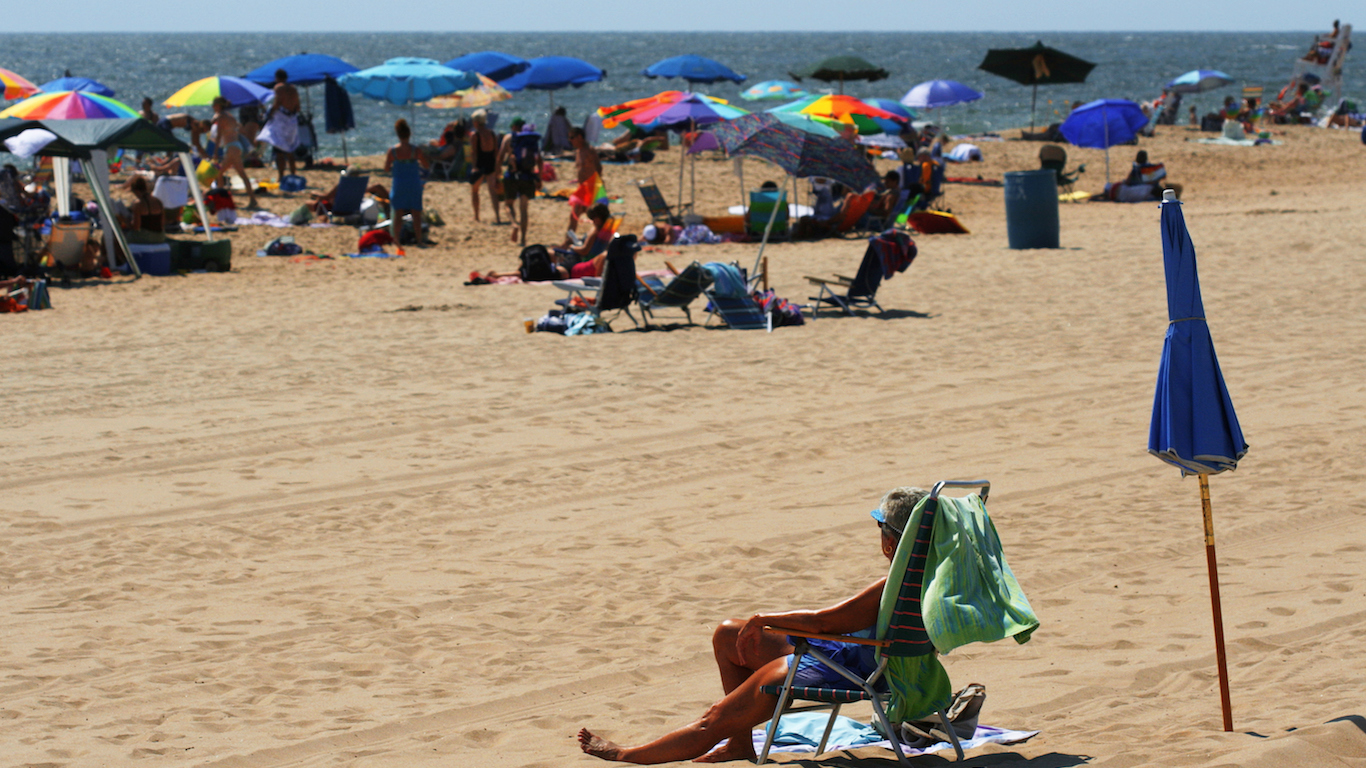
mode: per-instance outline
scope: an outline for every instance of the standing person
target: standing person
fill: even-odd
[[[471,176],[473,217],[476,222],[480,222],[480,211],[479,192],[481,183],[487,183],[496,223],[501,224],[497,185],[497,161],[499,146],[497,137],[487,125],[487,113],[481,109],[475,111],[472,116],[474,130],[471,140],[474,169]]]
[[[294,152],[298,145],[298,117],[301,107],[297,89],[287,82],[288,76],[285,70],[280,69],[275,72],[274,98],[270,107],[263,119],[265,124],[256,139],[270,144],[274,147],[273,156],[277,171],[277,183],[283,180],[286,164],[291,175],[296,174],[296,158]]]
[[[576,231],[580,216],[596,203],[594,196],[594,185],[589,184],[594,178],[600,176],[602,168],[600,157],[595,149],[587,143],[583,129],[579,127],[572,127],[569,132],[570,143],[574,149],[576,190],[569,198],[570,211],[569,230]]]
[[[154,110],[154,105],[153,100],[149,97],[143,97],[141,104],[141,108],[139,114],[141,118],[154,125],[158,124],[160,118]]]
[[[513,227],[510,237],[511,242],[518,242],[520,229],[520,245],[526,247],[526,235],[529,223],[528,213],[529,199],[534,197],[539,186],[543,160],[539,146],[541,136],[519,116],[512,121],[510,133],[503,139],[499,150],[497,166],[507,168],[503,182],[504,196],[508,203]],[[513,209],[514,200],[518,210]]]
[[[219,162],[219,167],[225,181],[229,171],[236,170],[249,196],[248,208],[258,208],[258,203],[254,194],[254,189],[246,174],[242,159],[242,147],[239,141],[239,124],[235,117],[229,112],[230,104],[226,98],[220,96],[213,100],[214,117],[211,124],[216,131],[216,146],[215,155]]]
[[[391,173],[392,178],[390,194],[390,232],[401,256],[404,252],[400,239],[402,217],[406,214],[412,214],[414,236],[419,246],[428,245],[422,229],[423,187],[421,168],[430,168],[430,161],[426,154],[410,143],[411,130],[406,120],[401,118],[396,121],[394,128],[399,141],[386,155],[384,170]]]

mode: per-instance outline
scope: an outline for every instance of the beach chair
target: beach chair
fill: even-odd
[[[75,267],[81,259],[86,245],[93,231],[93,223],[87,219],[79,221],[58,221],[53,224],[47,248],[55,261],[65,267]]]
[[[635,180],[635,183],[650,212],[653,222],[669,225],[682,225],[682,218],[674,213],[673,209],[668,205],[658,187],[652,178]]]
[[[711,283],[711,275],[695,260],[681,272],[676,272],[673,278],[666,284],[656,278],[639,278],[639,292],[638,301],[642,314],[642,323],[648,328],[656,310],[664,308],[680,309],[684,314],[689,325],[693,324],[689,305],[700,296]]]
[[[833,229],[833,234],[837,236],[845,236],[857,230],[861,225],[870,226],[866,221],[869,208],[877,195],[874,191],[869,190],[847,199],[840,216]]]
[[[1005,560],[985,506],[991,483],[984,481],[940,481],[916,507],[901,538],[886,582],[877,628],[872,638],[814,635],[774,626],[765,629],[789,636],[795,649],[785,682],[760,688],[779,699],[756,762],[766,763],[782,716],[790,711],[833,710],[815,754],[823,753],[840,708],[849,702],[870,701],[877,727],[887,737],[901,765],[910,767],[894,723],[913,723],[934,715],[961,763],[964,756],[959,734],[945,710],[953,697],[946,671],[937,659],[940,644],[944,653],[969,642],[990,642],[1010,636],[1023,644],[1039,624]],[[851,672],[809,641],[832,641],[877,647],[879,665],[866,679]],[[793,681],[801,659],[809,655],[849,681],[847,689],[794,686]],[[941,495],[947,487],[981,489],[962,498]],[[806,703],[794,708],[794,700]]]
[[[768,328],[768,317],[750,292],[750,287],[742,270],[734,263],[709,262],[703,268],[712,280],[703,292],[709,302],[707,325],[719,316],[729,328],[738,330],[761,329]]]
[[[569,296],[555,302],[569,311],[572,307],[577,296],[592,314],[600,318],[603,312],[617,310],[619,315],[623,312],[630,318],[635,326],[639,326],[629,307],[637,300],[638,294],[635,261],[635,254],[641,249],[635,235],[616,236],[608,246],[601,277],[554,281],[552,285],[568,292]]]
[[[451,158],[441,159],[439,154],[431,158],[431,168],[428,175],[432,178],[439,176],[446,181],[463,180],[466,174],[466,161],[463,146],[458,146],[457,150]]]
[[[814,303],[811,307],[812,318],[817,319],[822,306],[836,307],[851,317],[855,308],[876,308],[880,314],[886,312],[876,300],[876,294],[884,278],[885,263],[892,270],[892,274],[905,270],[915,258],[917,251],[915,244],[905,232],[889,231],[869,238],[869,243],[855,276],[836,275],[831,278],[805,276],[809,283],[820,286],[818,297],[808,297]]]
[[[1063,147],[1055,145],[1045,145],[1039,150],[1040,170],[1050,170],[1054,171],[1060,195],[1071,195],[1075,183],[1080,175],[1085,172],[1085,164],[1080,164],[1072,174],[1065,173],[1067,161],[1067,152]]]
[[[751,190],[748,209],[746,215],[746,232],[752,236],[763,237],[771,217],[773,221],[769,239],[784,238],[788,235],[789,208],[786,197],[786,191],[770,190]]]
[[[340,220],[348,224],[347,217],[357,217],[353,220],[359,222],[360,210],[369,181],[369,176],[353,176],[347,175],[339,177],[336,190],[329,213],[329,221],[334,223]]]

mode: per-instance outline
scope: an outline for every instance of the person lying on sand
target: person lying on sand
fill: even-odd
[[[764,631],[766,624],[821,634],[850,634],[874,628],[886,579],[885,575],[845,601],[824,609],[753,615],[747,620],[730,619],[717,626],[713,634],[713,649],[725,696],[709,708],[698,720],[648,743],[633,747],[622,747],[584,728],[577,735],[582,752],[607,760],[645,764],[690,760],[709,762],[756,759],[750,730],[771,718],[778,698],[761,692],[761,686],[782,684],[787,675],[793,649],[784,636]],[[879,526],[881,552],[889,561],[894,557],[898,543],[915,505],[929,493],[921,488],[901,487],[888,492],[873,515]],[[811,657],[803,657],[793,684],[826,687],[851,687],[846,680]],[[873,648],[832,642],[847,654],[853,672],[867,677],[876,667]],[[722,740],[728,740],[724,746],[714,749]]]

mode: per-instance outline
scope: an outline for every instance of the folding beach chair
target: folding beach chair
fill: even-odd
[[[431,158],[431,168],[429,174],[432,178],[439,176],[447,181],[464,179],[466,172],[466,163],[463,148],[459,146],[454,155],[447,159],[442,159],[438,156]]]
[[[903,231],[887,231],[868,239],[868,246],[855,276],[836,275],[831,278],[805,276],[809,283],[820,286],[818,296],[808,298],[815,303],[811,307],[812,318],[816,320],[823,305],[838,307],[847,315],[852,315],[855,308],[875,308],[881,313],[886,312],[874,298],[888,270],[892,274],[906,270],[918,253],[914,241]],[[844,289],[843,296],[835,289]]]
[[[648,208],[653,222],[661,222],[668,225],[682,225],[682,218],[675,214],[664,198],[658,187],[652,178],[635,180],[635,182]]]
[[[784,712],[833,709],[816,754],[823,753],[842,704],[870,701],[878,728],[888,738],[902,766],[910,766],[894,724],[917,722],[934,714],[961,762],[964,757],[958,734],[945,709],[952,699],[952,688],[937,655],[970,642],[990,642],[1009,637],[1025,643],[1039,623],[1005,560],[985,506],[990,482],[978,481],[940,481],[916,507],[901,538],[890,571],[883,595],[874,638],[807,634],[780,627],[765,628],[789,636],[794,646],[794,657],[783,685],[762,686],[762,692],[779,697],[757,763],[766,762]],[[812,639],[877,647],[878,664],[874,672],[863,679],[811,644]],[[793,681],[801,659],[809,655],[848,681],[848,688],[795,686]],[[981,489],[979,493],[961,497],[940,496],[945,487]],[[793,700],[810,703],[794,709]]]
[[[848,199],[844,206],[839,220],[835,225],[833,233],[839,237],[855,231],[866,218],[870,207],[877,193],[870,190]]]
[[[656,278],[639,278],[639,294],[638,301],[642,314],[642,321],[647,329],[656,309],[673,308],[682,310],[689,325],[693,324],[689,306],[691,302],[697,299],[712,282],[710,274],[695,260],[681,272],[676,273],[672,279],[666,284]]]
[[[708,324],[719,315],[729,328],[740,330],[768,328],[768,317],[750,292],[750,286],[737,264],[731,263],[709,262],[702,268],[711,277],[711,284],[702,291],[709,302]]]
[[[333,222],[339,219],[345,221],[347,217],[359,216],[362,202],[368,186],[369,176],[350,176],[340,176],[329,214],[329,220]]]
[[[587,310],[600,318],[603,312],[617,310],[626,314],[636,326],[640,325],[630,311],[630,305],[636,301],[638,294],[635,261],[635,254],[641,249],[635,235],[616,236],[608,246],[601,277],[574,280],[554,281],[552,285],[568,292],[570,296],[555,302],[567,310],[571,308],[575,297],[579,297],[587,306]]]
[[[1073,192],[1073,185],[1081,174],[1085,172],[1085,164],[1080,164],[1072,174],[1064,173],[1067,162],[1067,152],[1063,147],[1055,145],[1045,145],[1039,150],[1040,170],[1053,170],[1056,176],[1057,184],[1060,194],[1069,195]]]

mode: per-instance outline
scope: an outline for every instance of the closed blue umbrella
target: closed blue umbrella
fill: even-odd
[[[1149,452],[1180,469],[1183,475],[1199,475],[1224,729],[1233,731],[1208,482],[1208,475],[1234,469],[1248,450],[1216,357],[1205,315],[1196,266],[1196,256],[1179,203],[1169,189],[1161,207],[1161,223],[1169,321],[1160,362],[1149,439]]]
[[[390,59],[381,65],[341,76],[337,81],[348,91],[401,106],[423,102],[435,97],[478,85],[479,81],[475,75],[446,67],[431,59],[401,57]]]
[[[44,92],[75,91],[88,92],[110,97],[115,96],[115,91],[102,83],[89,78],[68,76],[56,79],[43,84],[38,88]]]
[[[477,72],[497,82],[501,82],[529,68],[531,64],[528,60],[497,51],[484,51],[464,55],[448,61],[443,65],[453,69]]]
[[[247,73],[243,78],[264,85],[269,85],[275,83],[275,72],[283,69],[287,76],[287,82],[296,85],[307,86],[322,83],[328,77],[337,78],[359,71],[357,67],[337,57],[324,54],[301,53],[276,59]]]
[[[1108,147],[1132,141],[1149,121],[1138,104],[1128,100],[1116,99],[1103,99],[1091,102],[1075,109],[1060,126],[1060,131],[1069,143],[1079,147],[1100,148],[1105,149],[1106,179],[1108,184],[1110,176]]]
[[[1199,93],[1211,90],[1231,84],[1234,80],[1228,75],[1218,70],[1193,70],[1182,75],[1167,83],[1167,88],[1176,93]]]
[[[909,90],[901,100],[901,104],[915,108],[936,108],[974,101],[982,98],[983,94],[959,82],[950,80],[933,80],[918,84]]]
[[[651,79],[659,77],[670,78],[681,78],[691,83],[714,83],[725,79],[739,84],[748,78],[744,75],[738,74],[722,64],[709,58],[693,55],[681,55],[662,60],[642,70],[642,75]]]

